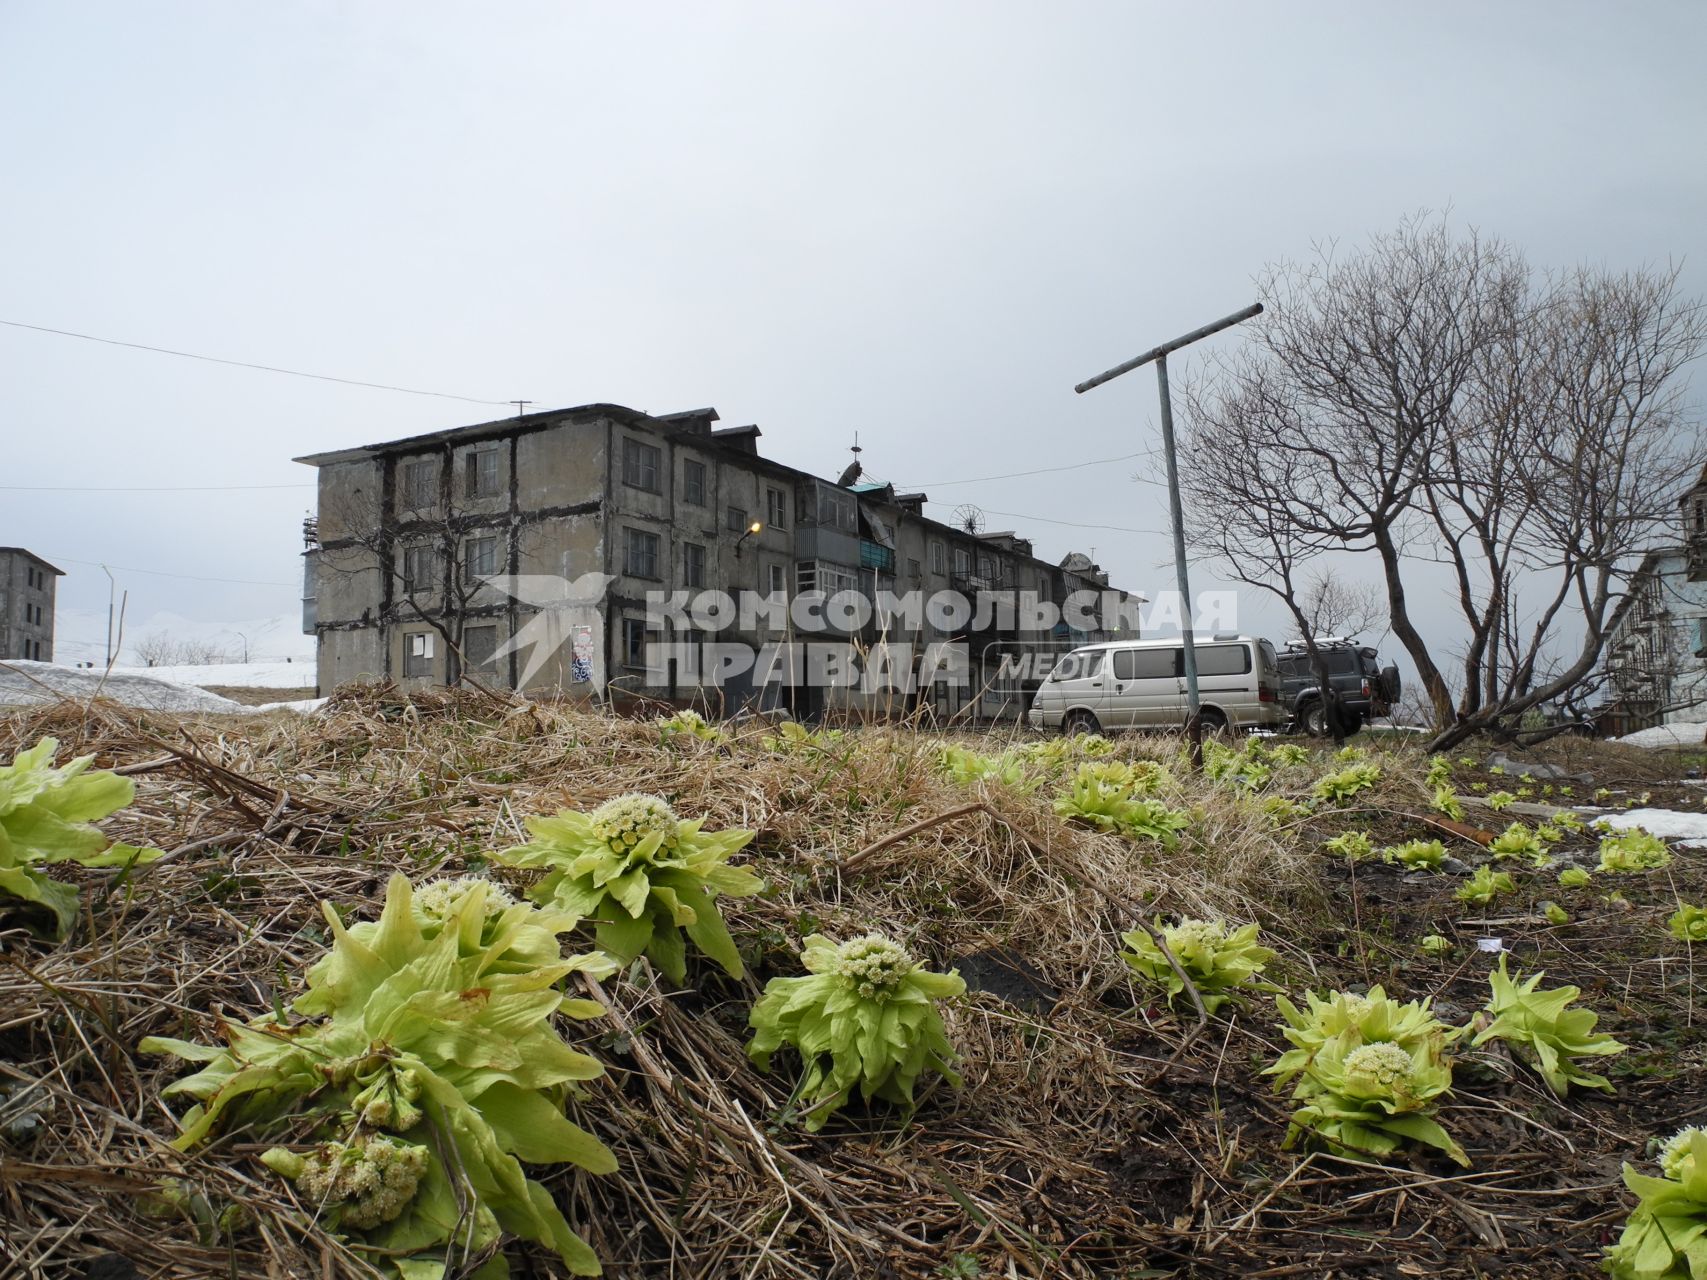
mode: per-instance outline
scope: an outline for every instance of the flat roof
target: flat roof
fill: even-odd
[[[543,428],[562,418],[610,416],[632,423],[647,422],[666,422],[685,415],[668,415],[657,418],[625,406],[608,403],[595,403],[508,417],[504,419],[446,429],[358,447],[328,451],[297,457],[292,461],[315,467],[396,452],[409,452],[452,441],[464,441],[501,436],[520,429]],[[708,411],[689,411],[688,417]]]

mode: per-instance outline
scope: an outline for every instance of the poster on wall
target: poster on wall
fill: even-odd
[[[590,627],[580,626],[574,630],[571,671],[572,682],[578,683],[587,682],[592,679],[592,667],[594,652],[592,631]]]

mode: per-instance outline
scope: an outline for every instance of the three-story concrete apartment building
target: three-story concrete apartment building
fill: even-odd
[[[930,705],[939,713],[988,718],[1018,716],[1054,654],[1076,643],[1138,634],[1137,597],[1110,589],[1106,575],[1083,554],[1053,564],[1037,558],[1024,537],[947,525],[924,516],[925,496],[859,480],[857,465],[834,482],[760,455],[756,425],[722,429],[712,408],[657,416],[616,405],[597,404],[518,417],[297,459],[318,469],[318,515],[306,523],[304,631],[317,636],[321,690],[356,681],[394,680],[409,685],[454,683],[463,676],[518,689],[622,701],[634,695],[728,714],[740,707],[787,707],[806,718],[829,710],[871,715]],[[908,650],[915,667],[927,646],[958,642],[966,661],[958,685],[939,679],[918,691],[826,677],[811,643],[854,649],[863,668]],[[1023,591],[1058,608],[1075,592],[1108,607],[1073,612],[1061,623],[1017,608],[907,608],[897,600]],[[776,609],[659,608],[660,598],[702,602],[707,592],[776,602]],[[872,609],[798,610],[818,593],[862,596]]]
[[[0,546],[0,658],[49,662],[53,661],[56,581],[62,572],[40,557],[22,548]]]
[[[1608,678],[1605,707],[1601,716],[1605,732],[1623,733],[1662,724],[1707,721],[1707,475],[1707,470],[1680,500],[1676,543],[1649,550],[1630,579],[1626,594],[1609,622],[1604,664]]]

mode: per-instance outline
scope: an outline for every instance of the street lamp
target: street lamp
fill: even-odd
[[[761,532],[764,526],[761,522],[755,520],[748,526],[734,545],[734,553],[736,557],[740,557],[742,544],[750,537]]]

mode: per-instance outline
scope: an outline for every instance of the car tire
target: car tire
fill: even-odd
[[[1346,736],[1354,735],[1364,727],[1365,719],[1361,712],[1352,711],[1344,713],[1342,717]]]
[[[1321,700],[1312,700],[1299,711],[1298,722],[1303,732],[1312,737],[1329,737],[1329,732],[1325,709]]]
[[[1101,726],[1096,716],[1088,711],[1080,709],[1069,713],[1063,722],[1063,733],[1067,735],[1092,734],[1101,734]]]
[[[1199,714],[1201,730],[1204,735],[1226,735],[1229,730],[1229,724],[1227,718],[1221,711],[1211,708],[1202,710]]]

